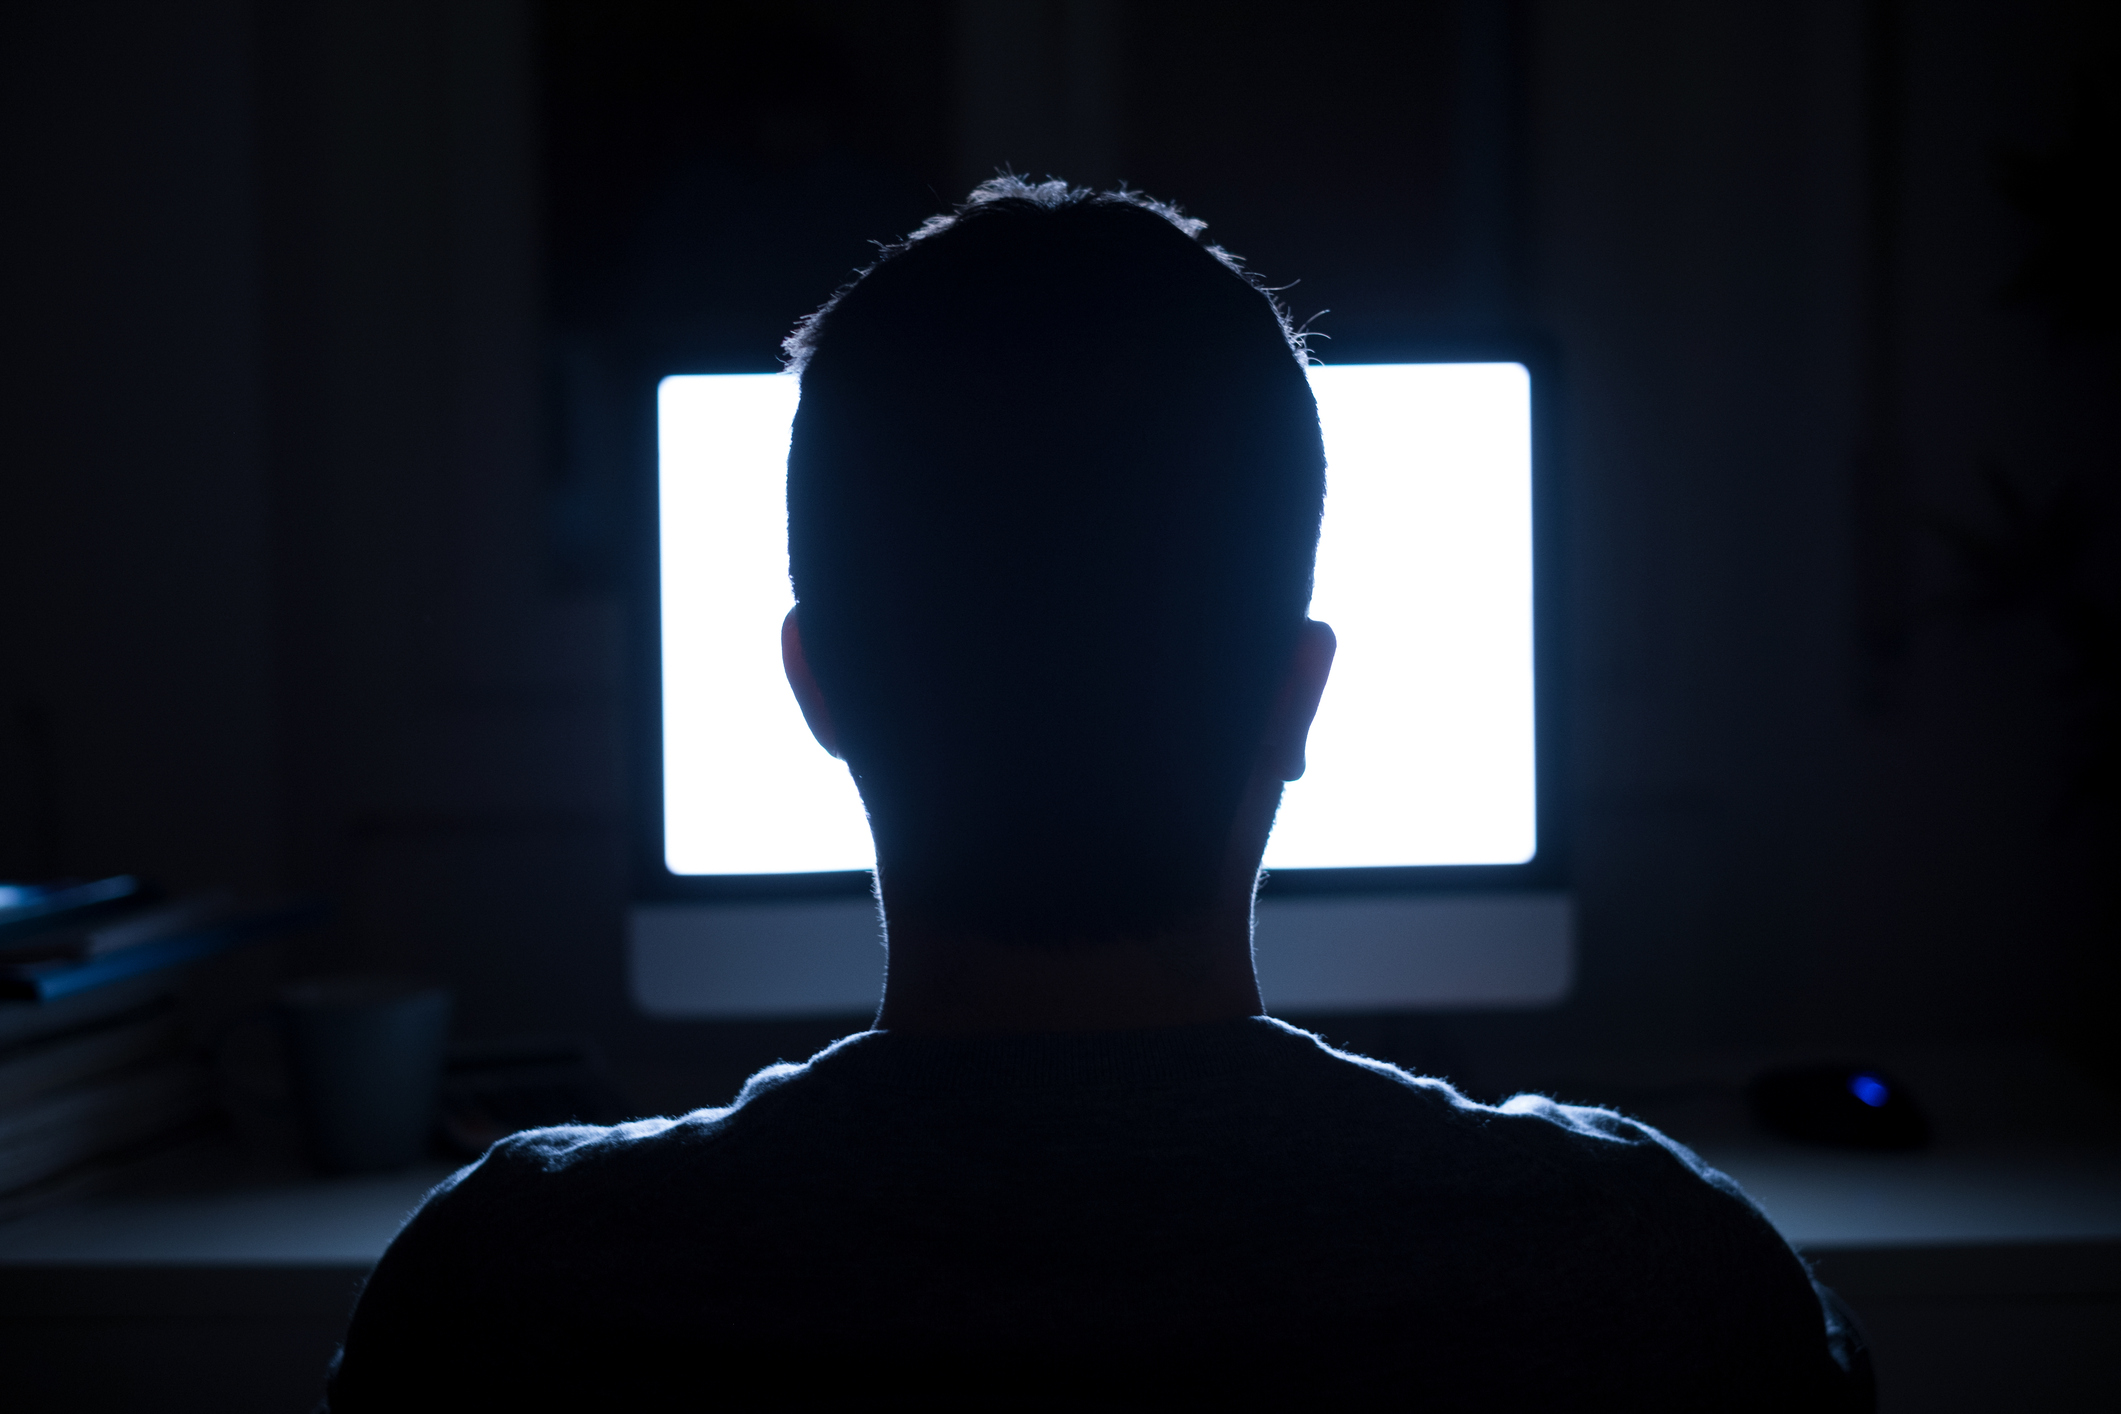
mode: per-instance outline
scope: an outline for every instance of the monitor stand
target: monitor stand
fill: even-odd
[[[1532,1008],[1556,1005],[1568,995],[1576,971],[1573,899],[1564,892],[1514,891],[1456,894],[1305,896],[1262,899],[1258,905],[1254,957],[1267,1011],[1301,1013]],[[875,906],[868,898],[776,902],[685,902],[635,905],[629,921],[629,988],[636,1005],[649,1016],[674,1019],[751,1019],[874,1012],[880,994],[885,961]]]

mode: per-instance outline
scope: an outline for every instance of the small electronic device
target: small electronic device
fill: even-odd
[[[1904,1084],[1875,1068],[1851,1064],[1832,1064],[1776,1070],[1764,1074],[1748,1085],[1747,1098],[1757,1119],[1773,1133],[1804,1142],[1873,1150],[1907,1150],[1923,1147],[1929,1140],[1929,1124]]]

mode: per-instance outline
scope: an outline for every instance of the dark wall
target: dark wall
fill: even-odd
[[[2074,474],[2106,489],[2076,566],[2088,576],[2112,565],[2112,346],[2058,343],[2051,311],[2007,293],[2037,234],[1996,181],[2001,159],[2060,141],[2073,79],[2099,51],[2085,13],[2056,5],[1639,5],[1545,9],[1532,83],[1537,317],[1563,341],[1571,389],[1586,974],[1576,1010],[1583,1025],[1715,1037],[1964,1037],[2054,1030],[2115,948],[2102,856],[2111,839],[2111,799],[2067,818],[2061,808],[2097,735],[2085,714],[2114,684],[2076,675],[2038,612],[1969,613],[1977,576],[1945,532],[1954,523],[2001,528],[1979,480],[1983,459],[2004,458],[2036,495]]]
[[[262,311],[249,97],[253,50],[247,12],[236,4],[184,8],[31,6],[12,12],[0,54],[7,248],[0,274],[0,577],[0,873],[155,869],[184,884],[225,879],[255,887],[279,875],[278,718],[272,648],[272,552],[263,413]]]
[[[2092,585],[2111,563],[2111,343],[2057,340],[2051,307],[2006,290],[2041,234],[1997,179],[2003,154],[2049,152],[2069,132],[2071,78],[2101,52],[2091,22],[2063,3],[1449,3],[1311,8],[1113,4],[603,6],[305,0],[285,5],[24,5],[7,21],[0,518],[0,872],[143,870],[177,883],[311,888],[339,901],[338,922],[286,966],[415,965],[456,981],[471,1034],[591,1034],[656,1103],[715,1098],[731,1074],[830,1030],[677,1026],[632,1018],[623,996],[625,709],[623,459],[595,462],[601,402],[646,364],[757,366],[777,333],[883,237],[997,164],[1132,181],[1193,208],[1353,353],[1407,328],[1526,323],[1551,335],[1564,358],[1583,979],[1557,1012],[1434,1024],[1463,1053],[1566,1057],[1597,1051],[2060,1034],[2112,985],[2100,807],[2066,817],[2100,683],[2040,595],[1997,598],[1948,527],[2007,541],[2015,523],[1982,478],[1984,459],[2009,468],[2035,503],[2075,475],[2093,538],[2067,552]],[[624,26],[684,23],[719,63],[630,69]],[[781,212],[818,233],[801,259],[752,262]]]

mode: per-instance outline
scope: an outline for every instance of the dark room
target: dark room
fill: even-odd
[[[0,1404],[26,1411],[704,1408],[2089,1410],[2121,1395],[2121,6],[2080,0],[20,0],[0,26]]]

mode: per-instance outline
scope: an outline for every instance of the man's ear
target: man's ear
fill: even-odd
[[[797,608],[792,607],[784,619],[781,631],[781,642],[784,671],[806,722],[816,740],[833,757],[840,758],[837,736],[831,714],[808,663],[801,636]]]
[[[1277,697],[1265,744],[1265,764],[1283,782],[1301,779],[1306,769],[1305,750],[1309,731],[1329,676],[1338,642],[1330,625],[1309,619],[1302,626],[1288,671]]]

